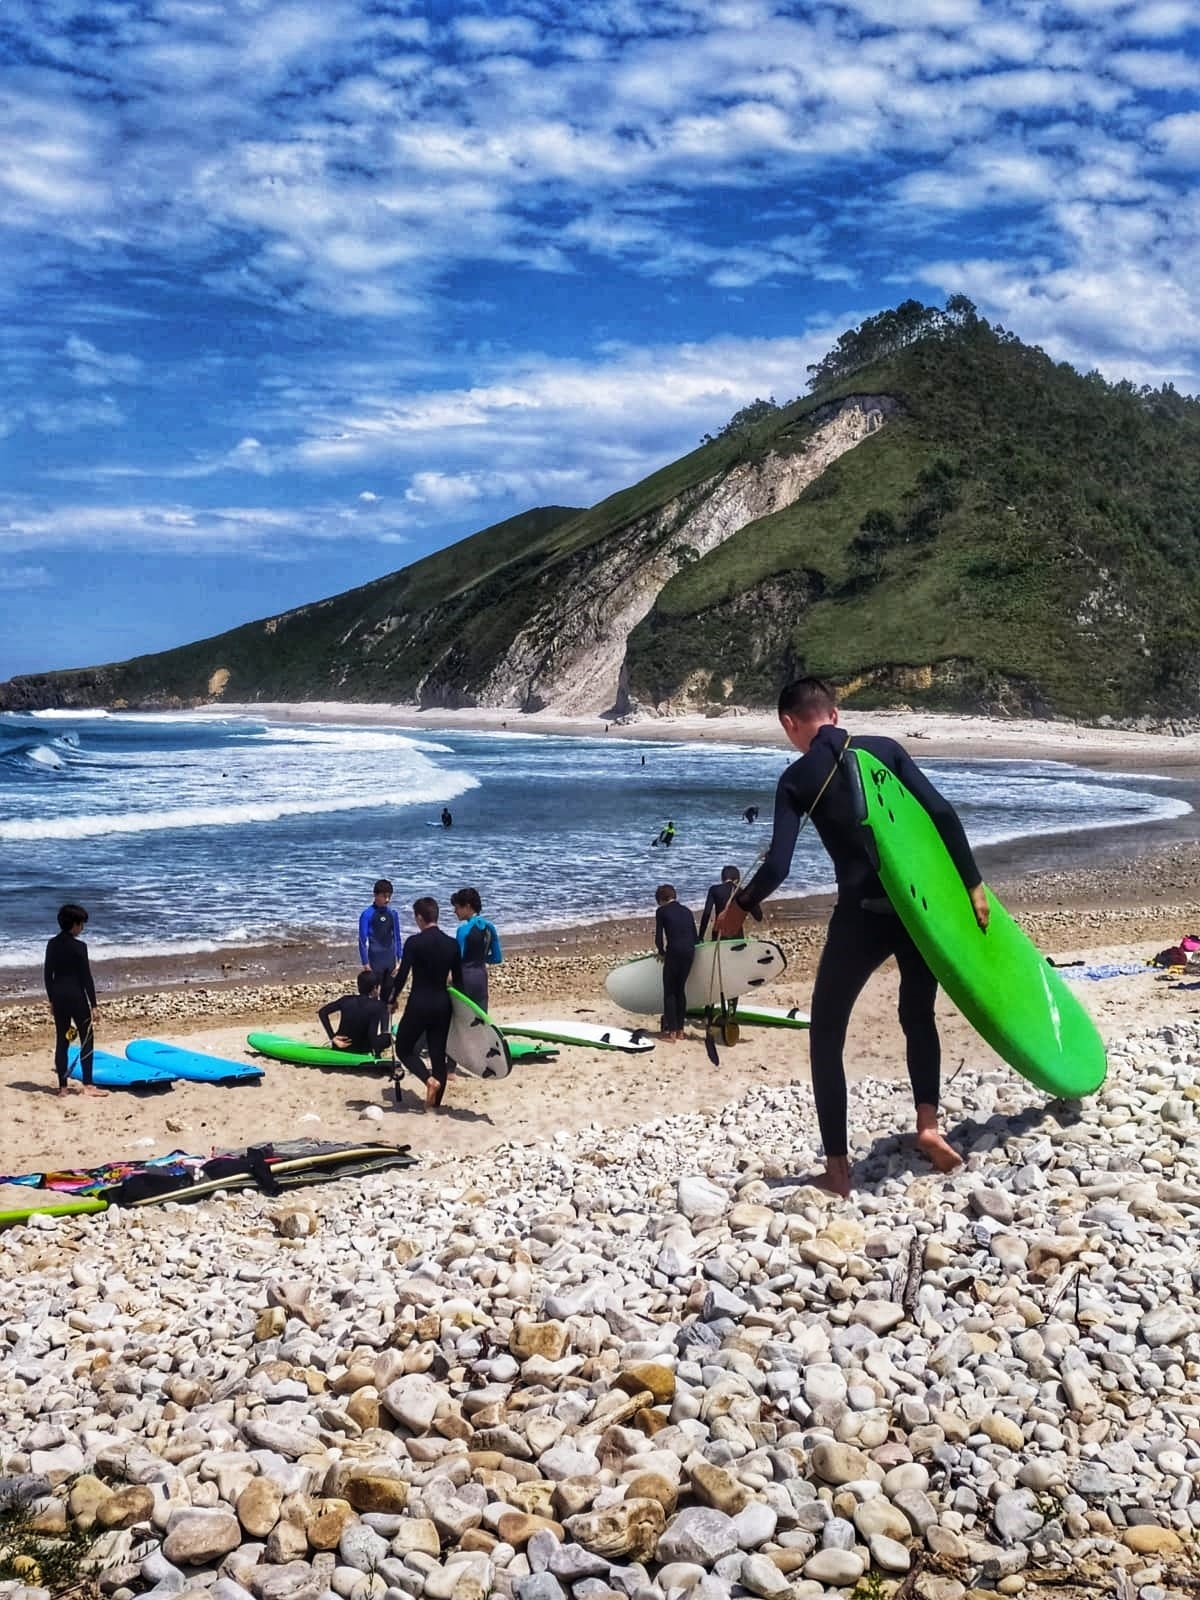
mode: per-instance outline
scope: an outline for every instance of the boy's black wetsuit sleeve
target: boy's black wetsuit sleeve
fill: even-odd
[[[724,907],[724,903],[720,899],[720,885],[711,885],[706,897],[698,932],[698,939],[703,942],[710,919],[716,916]],[[726,894],[725,900],[729,899]]]
[[[752,913],[788,877],[803,817],[813,810],[813,824],[833,862],[840,893],[858,899],[878,897],[884,894],[865,844],[856,787],[848,774],[834,771],[847,741],[845,734],[831,726],[821,729],[808,754],[788,767],[777,784],[771,842],[764,863],[735,897],[737,904]],[[903,748],[891,739],[871,736],[854,741],[894,773],[929,814],[967,890],[973,889],[983,881],[960,821],[952,805],[937,791]]]
[[[461,992],[463,979],[462,954],[456,939],[451,941],[454,946],[451,968],[450,985]]]
[[[341,997],[320,1008],[317,1015],[331,1041],[336,1035],[334,1029],[330,1023],[329,1018],[334,1012],[338,1012],[340,1021],[340,1014],[345,1004],[346,997]]]
[[[664,908],[660,906],[656,909],[655,924],[655,949],[660,954],[665,954],[666,947],[665,938]]]

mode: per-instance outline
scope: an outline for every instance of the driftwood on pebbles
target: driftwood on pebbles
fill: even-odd
[[[577,1135],[271,1201],[261,1196],[28,1225],[0,1237],[6,1298],[0,1377],[0,1467],[49,1533],[73,1523],[95,1530],[105,1594],[224,1600],[588,1600],[849,1595],[871,1573],[873,1594],[958,1600],[972,1589],[1018,1595],[1049,1575],[1147,1600],[1192,1592],[1200,1481],[1200,1031],[1183,1025],[1130,1039],[1113,1057],[1110,1085],[1084,1107],[1050,1106],[1010,1074],[964,1072],[953,1085],[948,1122],[968,1161],[952,1179],[932,1175],[893,1130],[909,1117],[900,1089],[880,1082],[854,1086],[861,1190],[846,1204],[788,1179],[814,1148],[808,1087],[756,1090],[712,1118],[682,1115],[611,1133],[596,1125]],[[45,1600],[29,1571],[16,1600]]]

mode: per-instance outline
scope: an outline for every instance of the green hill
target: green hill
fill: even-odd
[[[811,393],[784,407],[758,402],[696,451],[587,511],[545,507],[504,522],[370,585],[185,647],[107,667],[26,677],[0,686],[0,706],[167,704],[329,698],[584,711],[770,704],[781,679],[802,669],[837,679],[850,702],[1094,716],[1190,716],[1200,711],[1200,403],[1177,394],[1084,376],[979,319],[959,298],[940,311],[910,302],[852,329],[811,373]]]

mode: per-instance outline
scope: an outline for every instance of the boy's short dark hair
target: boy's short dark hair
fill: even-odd
[[[665,883],[656,887],[655,898],[657,904],[662,905],[675,900],[677,896],[675,886]]]
[[[466,886],[455,892],[451,897],[451,904],[457,907],[462,906],[469,907],[476,915],[481,914],[482,910],[481,897],[476,887]]]
[[[779,716],[790,715],[804,721],[832,713],[836,708],[836,697],[833,689],[825,680],[812,676],[805,676],[796,679],[784,686],[779,695],[777,711]]]
[[[377,896],[381,894],[386,894],[390,896],[394,893],[392,882],[382,877],[374,883],[373,895]]]
[[[74,903],[66,903],[58,909],[57,920],[60,931],[69,932],[74,926],[85,925],[88,921],[88,912],[82,907]]]
[[[379,990],[381,979],[379,973],[372,971],[361,971],[357,978],[357,987],[359,996],[365,997]]]
[[[437,923],[439,915],[439,909],[437,901],[429,896],[423,896],[414,901],[412,908],[415,917],[426,923]]]
[[[736,883],[740,882],[741,873],[739,868],[734,865],[730,864],[723,867],[721,871],[721,882]]]

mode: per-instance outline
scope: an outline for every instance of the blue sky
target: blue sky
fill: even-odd
[[[814,6],[755,0],[534,0],[506,7],[388,0],[5,0],[0,27],[0,674],[112,659],[186,640],[365,581],[531,504],[588,504],[682,452],[754,395],[801,393],[806,367],[843,327],[900,298],[966,292],[987,316],[1085,368],[1200,389],[1200,0],[858,0]]]

